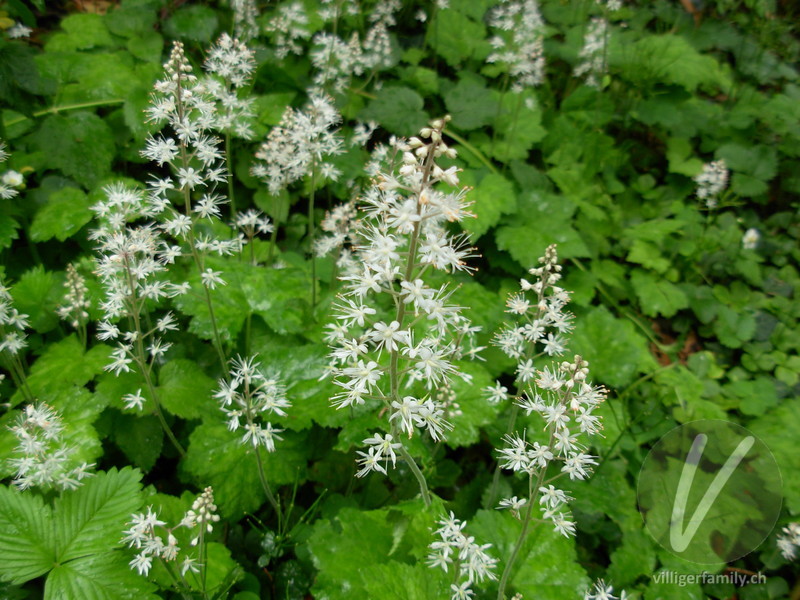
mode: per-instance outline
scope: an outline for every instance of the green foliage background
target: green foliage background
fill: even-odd
[[[767,0],[716,0],[691,15],[679,1],[627,2],[611,19],[606,75],[596,89],[571,76],[589,19],[603,10],[591,1],[544,0],[546,79],[537,89],[511,94],[503,65],[484,63],[490,51],[485,15],[491,0],[451,0],[451,8],[431,11],[423,25],[413,15],[429,3],[405,2],[392,32],[393,66],[360,78],[335,99],[350,129],[357,120],[378,122],[377,139],[413,134],[431,118],[452,114],[449,131],[477,217],[464,225],[481,254],[475,277],[460,277],[454,299],[468,308],[486,346],[503,317],[504,297],[550,244],[557,242],[577,322],[570,349],[590,361],[593,379],[612,390],[604,411],[605,433],[593,450],[601,464],[590,481],[571,483],[579,534],[573,541],[541,528],[530,537],[510,583],[524,598],[577,598],[592,578],[603,577],[640,598],[786,598],[797,591],[796,575],[775,550],[774,536],[733,568],[774,571],[766,584],[671,587],[652,581],[658,571],[696,572],[707,567],[678,562],[645,535],[635,502],[636,477],[649,446],[676,425],[698,419],[725,419],[747,426],[770,447],[784,473],[784,523],[800,515],[800,457],[796,442],[800,424],[799,293],[800,98],[796,7]],[[4,276],[20,312],[30,315],[29,386],[36,397],[61,411],[81,460],[98,463],[98,474],[79,490],[50,498],[0,485],[0,595],[10,598],[172,598],[167,579],[148,581],[129,570],[119,539],[130,514],[152,504],[179,519],[195,491],[213,485],[224,524],[214,531],[214,584],[233,598],[448,598],[449,576],[423,565],[435,515],[422,510],[408,469],[355,481],[354,447],[380,419],[331,409],[332,383],[320,380],[327,359],[321,330],[336,289],[331,262],[320,263],[322,300],[312,308],[304,206],[310,183],[274,199],[248,173],[252,153],[287,107],[303,105],[312,67],[305,56],[277,60],[269,35],[254,40],[258,70],[250,92],[257,98],[256,141],[234,140],[236,202],[265,210],[277,224],[280,270],[224,258],[210,265],[223,271],[229,284],[211,294],[231,350],[243,347],[247,319],[252,323],[251,347],[287,384],[294,407],[281,424],[285,439],[266,464],[271,482],[295,508],[291,534],[275,540],[275,523],[259,487],[254,454],[229,434],[211,397],[219,373],[206,306],[190,295],[175,303],[183,325],[159,373],[159,394],[188,455],[179,461],[154,416],[124,409],[120,397],[144,386],[138,375],[103,372],[112,348],[91,339],[86,347],[56,316],[68,263],[80,263],[97,306],[101,293],[92,276],[91,210],[106,183],[122,178],[146,181],[148,168],[139,154],[149,130],[142,113],[171,41],[183,40],[198,66],[208,45],[231,26],[230,7],[209,2],[122,0],[103,15],[7,1],[6,11],[35,28],[31,41],[0,40],[0,135],[14,152],[6,166],[26,174],[26,190],[15,200],[0,200],[0,241]],[[484,494],[494,471],[494,453],[507,424],[507,408],[487,405],[480,388],[513,379],[507,359],[490,347],[483,362],[465,364],[475,383],[454,386],[463,412],[445,446],[417,442],[412,448],[443,507],[470,521],[468,532],[506,558],[520,526],[509,514],[495,511]],[[719,158],[731,168],[730,188],[711,211],[695,195],[694,175]],[[15,443],[9,429],[24,397],[7,379],[0,387],[6,406],[0,433],[0,459],[10,456]],[[349,197],[346,186],[334,183],[316,192],[316,217]],[[346,180],[358,177],[366,155],[358,148],[336,161]],[[742,235],[752,227],[762,234],[756,249],[742,248]],[[503,476],[503,493],[520,493],[520,481]],[[278,8],[270,2],[259,19],[264,26]],[[267,243],[258,241],[255,252],[265,262]],[[303,0],[309,14],[317,14],[317,0]],[[4,460],[0,474],[14,475]]]

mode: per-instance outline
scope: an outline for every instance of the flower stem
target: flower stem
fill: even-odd
[[[406,462],[417,480],[419,485],[422,498],[426,506],[427,507],[431,506],[431,499],[426,480],[423,474],[413,458],[408,452],[403,444],[401,442],[399,449],[399,453]]]
[[[260,446],[256,445],[255,449],[255,453],[257,464],[259,478],[263,489],[269,502],[275,511],[278,522],[278,530],[280,534],[282,531],[282,512],[279,501],[272,491],[265,474],[263,463],[260,454]]]

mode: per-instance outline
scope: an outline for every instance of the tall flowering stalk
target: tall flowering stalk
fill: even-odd
[[[500,32],[489,40],[494,50],[486,60],[490,63],[505,63],[509,70],[508,74],[512,81],[511,88],[516,94],[526,88],[538,86],[543,82],[545,63],[543,41],[545,25],[540,13],[537,0],[503,0],[491,10],[488,24]]]
[[[501,500],[499,508],[508,509],[522,522],[522,530],[501,576],[497,599],[503,600],[510,572],[533,522],[549,522],[557,532],[567,537],[576,533],[567,505],[571,497],[551,483],[564,476],[580,480],[585,479],[597,463],[587,451],[585,439],[600,431],[600,418],[593,413],[605,398],[605,390],[588,382],[588,362],[577,355],[570,361],[553,362],[539,369],[535,366],[531,351],[535,344],[542,343],[544,355],[556,356],[564,352],[564,341],[560,335],[570,330],[570,316],[562,311],[568,300],[568,294],[556,284],[561,278],[555,246],[550,246],[540,261],[543,266],[529,270],[538,279],[533,284],[524,279],[520,283],[520,292],[510,295],[507,305],[510,312],[520,316],[517,325],[507,326],[494,341],[505,353],[517,360],[517,381],[521,394],[514,403],[528,414],[537,413],[544,424],[544,435],[534,440],[527,439],[526,433],[509,433],[504,438],[505,446],[499,450],[502,468],[525,474],[528,480],[527,493],[522,499],[514,497]],[[546,333],[546,328],[554,328],[558,333]],[[534,519],[534,506],[539,516]]]
[[[270,131],[267,139],[255,154],[256,160],[251,169],[251,173],[265,182],[271,194],[276,194],[293,183],[310,175],[310,192],[308,200],[308,238],[312,256],[312,306],[316,305],[316,263],[313,251],[315,238],[315,220],[314,207],[316,186],[322,180],[336,181],[340,174],[334,166],[325,162],[325,158],[343,153],[343,141],[337,127],[342,120],[330,97],[312,93],[309,103],[303,110],[287,109],[278,125]]]
[[[377,433],[364,440],[368,451],[359,451],[359,477],[373,471],[385,472],[390,460],[393,466],[399,453],[417,479],[425,503],[431,504],[425,477],[402,443],[402,437],[427,432],[434,441],[442,440],[452,426],[445,420],[445,408],[433,392],[455,376],[463,376],[454,362],[469,354],[470,337],[476,330],[449,299],[452,291],[447,284],[432,288],[423,277],[432,269],[447,271],[470,271],[465,261],[473,255],[466,236],[450,233],[446,226],[470,215],[464,190],[439,191],[439,183],[458,186],[457,169],[439,167],[438,160],[455,156],[455,150],[446,145],[441,135],[448,118],[435,120],[417,136],[400,145],[403,163],[398,172],[379,176],[376,186],[366,192],[361,202],[365,216],[358,224],[358,243],[354,257],[361,264],[358,273],[341,277],[345,284],[333,311],[336,319],[328,338],[332,346],[330,371],[341,390],[332,400],[337,409],[366,405],[387,415],[386,433]]]
[[[27,337],[24,331],[28,325],[28,315],[20,313],[13,305],[13,299],[7,287],[0,281],[0,359],[2,359],[3,365],[10,373],[16,387],[21,390],[29,402],[33,401],[34,397],[27,383],[27,378],[24,363],[19,353],[27,346]]]
[[[240,97],[239,92],[249,84],[255,69],[254,53],[242,42],[232,37],[224,33],[209,51],[204,64],[208,76],[202,84],[217,103],[215,129],[225,135],[225,153],[227,170],[230,175],[233,171],[232,136],[250,139],[254,136],[252,122],[255,116],[253,105],[256,99],[248,96]],[[228,198],[231,204],[231,213],[236,216],[236,208],[233,178],[228,176]]]
[[[440,538],[429,545],[428,565],[432,567],[440,567],[447,573],[452,568],[457,580],[450,586],[451,600],[463,600],[472,598],[474,593],[471,587],[477,582],[481,582],[487,579],[496,580],[495,570],[498,560],[486,552],[491,548],[491,544],[480,545],[475,542],[474,538],[465,534],[463,530],[467,525],[466,521],[459,521],[452,512],[448,516],[437,521],[440,526],[434,533]]]
[[[281,440],[280,434],[283,430],[274,427],[271,422],[263,420],[270,415],[287,416],[285,410],[292,405],[285,395],[285,388],[277,379],[268,377],[260,370],[260,365],[253,357],[245,358],[240,356],[232,360],[231,381],[221,379],[214,397],[219,401],[221,410],[226,416],[228,429],[232,432],[242,430],[241,443],[253,446],[257,463],[259,478],[268,500],[276,512],[280,529],[282,518],[282,513],[279,500],[272,491],[266,476],[261,455],[262,446],[267,452],[275,452],[275,440]]]
[[[221,141],[210,133],[219,123],[216,98],[209,92],[208,87],[195,76],[180,42],[175,42],[168,62],[164,65],[165,77],[157,82],[148,111],[149,120],[169,127],[156,136],[150,136],[142,155],[161,166],[168,164],[170,172],[163,178],[156,177],[150,183],[150,202],[160,207],[164,220],[162,226],[165,232],[186,244],[201,278],[213,333],[213,340],[223,371],[227,371],[227,362],[220,332],[217,326],[210,291],[217,286],[226,285],[221,273],[206,266],[206,255],[211,252],[221,255],[230,255],[241,251],[242,245],[240,238],[219,239],[202,227],[202,221],[214,222],[222,218],[222,206],[229,200],[217,190],[217,185],[226,185],[228,176],[224,153],[218,147]]]
[[[60,413],[43,403],[27,404],[10,429],[17,441],[14,457],[7,461],[15,472],[13,483],[20,490],[39,487],[45,490],[56,489],[62,491],[79,487],[83,479],[91,476],[89,469],[95,465],[83,462],[79,464],[73,457],[76,448],[67,445],[63,436],[65,428]]]
[[[188,284],[173,284],[167,277],[168,266],[181,256],[181,248],[170,244],[162,237],[160,228],[152,221],[145,220],[154,218],[164,210],[163,204],[145,196],[142,191],[115,184],[105,188],[106,198],[92,207],[97,216],[98,226],[89,237],[97,242],[96,271],[104,288],[105,298],[101,305],[104,317],[98,324],[98,338],[103,341],[114,341],[118,345],[112,353],[112,362],[104,367],[117,375],[137,369],[143,376],[160,422],[167,436],[182,456],[185,452],[164,418],[155,383],[155,366],[172,344],[163,341],[162,334],[177,329],[177,322],[170,312],[150,326],[149,306],[165,298],[173,298],[187,291]],[[125,397],[127,407],[142,408],[144,399],[138,392]],[[127,330],[119,324],[121,319],[127,320]]]

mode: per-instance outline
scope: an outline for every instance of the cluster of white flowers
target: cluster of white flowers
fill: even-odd
[[[742,245],[744,249],[749,250],[753,250],[757,247],[759,242],[761,238],[761,234],[757,229],[753,228],[749,228],[745,233],[742,238]]]
[[[594,583],[592,588],[586,591],[584,596],[584,600],[627,600],[628,596],[626,591],[619,592],[619,596],[613,595],[614,590],[612,586],[607,584],[603,580],[599,580]]]
[[[536,345],[543,345],[542,354],[557,358],[565,352],[565,341],[562,336],[571,329],[571,316],[563,310],[569,300],[569,294],[557,285],[561,278],[556,247],[552,244],[540,259],[541,266],[528,272],[537,278],[533,283],[522,278],[519,292],[510,294],[507,303],[507,311],[522,320],[521,325],[507,326],[495,337],[494,343],[506,354],[517,361],[516,379],[524,394],[515,403],[529,414],[537,412],[544,421],[548,439],[543,443],[528,440],[516,433],[505,436],[505,447],[500,450],[502,468],[526,473],[536,485],[535,489],[544,518],[550,520],[557,531],[566,536],[574,534],[575,528],[564,507],[571,498],[553,486],[540,485],[550,464],[562,463],[561,472],[573,479],[585,479],[596,462],[579,440],[581,435],[590,436],[600,432],[600,418],[593,413],[605,397],[605,389],[587,383],[588,363],[576,354],[572,362],[564,361],[538,369],[534,364]],[[532,499],[513,498],[500,501],[500,508],[509,508],[517,515]],[[508,396],[508,390],[499,383],[487,390],[491,402],[499,402]],[[556,332],[547,333],[548,327]]]
[[[622,0],[595,0],[597,4],[601,7],[605,7],[609,12],[615,12],[621,9],[623,5]]]
[[[266,27],[266,31],[272,35],[272,39],[275,46],[275,52],[278,58],[283,59],[290,54],[301,55],[305,52],[301,42],[307,40],[312,36],[308,27],[309,19],[304,6],[302,2],[297,1],[280,5]]]
[[[315,253],[319,256],[325,256],[336,249],[350,247],[357,241],[358,212],[355,200],[351,200],[335,207],[327,212],[320,225],[321,229],[327,234],[318,238],[315,242]],[[348,266],[354,263],[348,249],[344,259],[339,258],[339,267]]]
[[[67,293],[63,299],[63,304],[57,308],[57,313],[60,318],[70,323],[71,326],[76,328],[86,323],[89,317],[88,309],[91,307],[91,303],[87,296],[88,292],[85,279],[77,270],[73,264],[67,266],[66,276],[66,280],[64,285],[67,289]]]
[[[797,552],[800,547],[800,523],[795,522],[788,525],[782,529],[782,534],[777,537],[777,545],[783,557],[788,560],[795,560],[797,557]]]
[[[24,176],[18,172],[13,170],[7,170],[0,178],[0,199],[11,199],[15,197],[19,194],[19,190],[23,188],[25,183]],[[4,142],[0,141],[0,163],[7,161],[10,155],[7,150],[7,146]]]
[[[485,579],[496,580],[495,570],[498,560],[485,552],[491,548],[491,544],[480,545],[475,542],[474,537],[465,535],[463,531],[467,523],[456,518],[452,512],[448,516],[438,521],[440,527],[435,533],[440,539],[431,543],[429,547],[428,563],[432,568],[441,567],[446,573],[454,562],[458,572],[458,582],[451,584],[451,600],[462,600],[472,598],[474,593],[471,588],[474,583],[484,581]]]
[[[129,564],[132,569],[136,569],[140,575],[148,575],[155,557],[167,562],[177,562],[181,549],[173,532],[182,527],[189,529],[194,535],[189,545],[195,547],[202,543],[205,534],[213,532],[213,524],[220,520],[214,500],[212,487],[207,487],[193,503],[191,509],[187,511],[182,519],[175,527],[165,528],[166,522],[159,520],[158,515],[149,506],[146,513],[133,514],[129,529],[124,531],[125,536],[122,541],[130,548],[135,548],[139,551]],[[181,576],[185,576],[187,572],[198,573],[203,565],[197,562],[199,557],[187,553],[181,562]]]
[[[252,175],[261,179],[267,183],[270,193],[276,194],[289,185],[303,178],[314,170],[320,178],[333,181],[337,180],[340,174],[338,170],[330,164],[323,161],[325,157],[343,153],[342,139],[336,126],[341,122],[341,117],[334,105],[332,99],[323,95],[311,94],[309,103],[304,110],[287,109],[278,125],[271,130],[266,141],[254,155],[259,160],[251,168]]]
[[[5,30],[6,35],[11,39],[15,39],[26,38],[30,36],[33,31],[33,29],[19,22],[15,22],[13,25]]]
[[[340,277],[346,284],[334,307],[335,322],[327,338],[332,346],[330,370],[342,391],[333,398],[336,408],[369,404],[382,405],[389,410],[389,421],[394,439],[402,432],[411,437],[416,429],[428,432],[434,440],[440,440],[451,426],[445,419],[445,408],[433,392],[454,376],[468,377],[460,372],[455,361],[472,355],[478,350],[471,347],[473,334],[478,330],[461,313],[461,308],[448,302],[453,290],[446,285],[431,288],[422,277],[427,270],[470,271],[466,261],[473,253],[466,237],[449,233],[446,226],[470,215],[463,188],[453,192],[436,189],[441,181],[451,187],[459,185],[456,167],[441,168],[436,161],[456,154],[441,138],[447,118],[434,121],[417,136],[401,144],[403,162],[397,174],[383,174],[361,199],[365,216],[357,223],[355,252],[358,268],[356,272]],[[374,448],[385,443],[377,438],[360,460],[363,475],[378,463],[374,457],[381,453]],[[413,389],[419,381],[428,394],[421,398]]]
[[[594,17],[591,21],[584,37],[583,45],[579,53],[580,62],[574,69],[573,73],[575,77],[585,77],[585,83],[592,87],[600,87],[600,77],[607,72],[607,40],[609,33],[609,24],[604,18]]]
[[[541,16],[537,0],[501,0],[501,3],[492,9],[489,16],[489,25],[503,32],[491,38],[490,42],[494,50],[486,60],[490,63],[500,62],[507,64],[512,82],[512,91],[520,93],[523,89],[539,85],[544,81],[545,58],[543,52],[543,44],[544,22]]]
[[[236,38],[246,42],[258,36],[259,32],[259,27],[257,23],[257,19],[259,15],[256,0],[230,0],[230,4],[232,9],[234,20],[234,33]]]
[[[217,185],[228,183],[224,152],[218,146],[221,140],[208,133],[221,123],[216,100],[209,91],[205,81],[198,80],[185,56],[181,42],[175,42],[168,62],[164,65],[165,78],[156,82],[150,106],[147,110],[149,120],[163,126],[168,125],[172,135],[161,133],[148,139],[146,147],[140,154],[161,166],[168,164],[171,172],[164,178],[156,178],[149,183],[149,200],[157,214],[163,214],[161,226],[165,232],[179,240],[188,242],[193,249],[193,256],[201,273],[206,271],[201,257],[207,252],[214,252],[220,255],[230,255],[241,251],[241,238],[222,239],[195,231],[199,220],[215,221],[222,218],[221,207],[229,200],[217,190]],[[178,201],[184,213],[173,207],[169,197],[174,190],[179,193]],[[237,67],[246,70],[242,59],[237,61]],[[240,50],[232,50],[231,54],[241,55]],[[204,278],[203,283],[210,287],[210,281]],[[218,56],[213,62],[223,64]],[[230,64],[227,69],[230,75]]]
[[[729,172],[725,161],[721,159],[710,163],[704,164],[702,172],[693,178],[697,186],[696,194],[698,198],[705,201],[707,208],[712,209],[717,206],[719,194],[727,187],[729,176]]]
[[[19,456],[9,459],[8,463],[16,473],[13,480],[13,485],[22,490],[34,487],[63,490],[74,489],[81,485],[82,480],[90,476],[89,469],[95,465],[83,462],[79,464],[73,457],[75,449],[66,445],[64,439],[64,425],[58,412],[44,403],[27,404],[10,430],[17,439],[17,446],[14,452]]]
[[[117,339],[118,347],[112,354],[113,361],[105,368],[118,374],[132,370],[130,364],[139,360],[139,354],[134,349],[134,345],[147,346],[152,361],[163,355],[169,347],[158,334],[177,329],[177,324],[171,313],[160,319],[152,330],[145,332],[139,328],[123,333],[115,323],[122,317],[129,317],[138,323],[146,300],[157,301],[166,297],[174,297],[188,291],[188,284],[174,284],[164,276],[168,268],[181,254],[180,247],[168,244],[162,237],[157,226],[150,222],[141,225],[136,222],[153,216],[162,207],[158,199],[148,198],[139,190],[128,188],[121,184],[111,184],[104,189],[106,198],[92,207],[100,226],[90,234],[90,238],[98,242],[97,250],[96,271],[105,290],[105,299],[101,305],[104,316],[98,324],[98,338],[104,341]]]
[[[347,41],[333,32],[322,31],[316,34],[312,41],[311,61],[316,70],[313,81],[316,89],[323,90],[331,86],[334,92],[341,93],[348,87],[353,76],[360,76],[370,71],[392,66],[392,45],[388,30],[396,24],[395,15],[402,6],[401,0],[386,0],[375,4],[373,12],[368,15],[368,20],[371,24],[362,43],[357,32],[353,32]],[[341,13],[341,8],[333,8],[331,4],[328,13],[334,21]],[[349,11],[347,4],[343,10]]]
[[[238,92],[251,81],[256,66],[253,52],[242,42],[232,37],[224,33],[210,49],[204,64],[205,70],[211,75],[203,83],[205,89],[217,101],[215,129],[250,140],[253,136],[252,121],[255,115],[253,107],[255,99],[249,96],[240,98]]]
[[[25,329],[28,325],[28,315],[19,313],[17,309],[13,307],[13,299],[6,286],[0,283],[0,352],[7,352],[14,357],[23,349],[27,346],[27,341],[25,333]]]
[[[254,447],[264,446],[268,452],[275,452],[275,440],[282,440],[279,434],[284,430],[275,428],[269,421],[263,424],[259,421],[271,414],[286,417],[285,409],[291,407],[291,402],[286,398],[284,386],[275,378],[268,378],[259,370],[261,365],[253,357],[244,358],[240,356],[231,361],[232,367],[230,374],[231,380],[220,379],[218,389],[214,394],[227,418],[227,426],[230,431],[244,430],[241,440],[243,444],[251,443]]]

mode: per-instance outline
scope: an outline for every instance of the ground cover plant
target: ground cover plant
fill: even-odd
[[[516,0],[197,2],[134,0],[53,3],[8,1],[2,4],[0,47],[0,369],[0,596],[12,599],[278,598],[771,599],[800,597],[795,558],[800,544],[798,293],[800,158],[797,10],[791,3],[757,0],[672,1]],[[699,563],[677,557],[644,528],[640,473],[657,441],[679,425],[716,420],[743,426],[765,443],[783,479],[765,539],[751,540],[763,485],[756,468],[738,480],[744,490],[703,540],[710,561]],[[679,466],[663,464],[663,480],[683,479]]]

